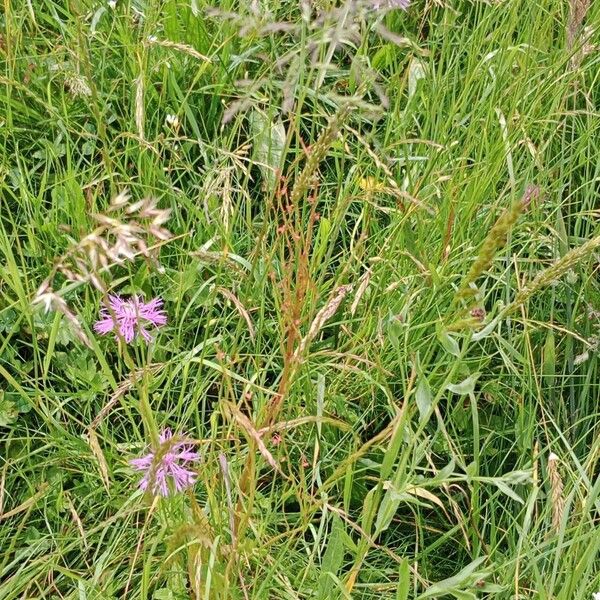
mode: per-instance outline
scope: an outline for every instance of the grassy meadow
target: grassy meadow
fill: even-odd
[[[414,0],[405,11],[400,0],[0,0],[0,600],[225,599],[488,599],[593,600],[600,587],[600,6],[586,0]],[[102,334],[95,322],[118,317],[108,298],[162,300],[166,321],[139,330]],[[166,428],[198,458],[188,460],[196,481],[164,495],[153,489],[159,466],[171,456]],[[131,460],[153,455],[146,492]]]

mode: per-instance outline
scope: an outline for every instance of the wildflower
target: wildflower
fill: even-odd
[[[592,600],[600,600],[600,592],[597,592],[592,594]]]
[[[163,301],[159,298],[154,299],[147,303],[143,302],[139,296],[134,296],[127,300],[112,294],[109,298],[110,310],[104,307],[100,312],[100,320],[95,323],[94,330],[98,333],[104,335],[118,328],[118,335],[123,337],[126,343],[130,343],[139,332],[146,341],[151,341],[151,336],[144,326],[148,324],[159,327],[167,323],[166,313],[162,309]]]
[[[200,459],[199,454],[193,451],[190,445],[184,438],[174,437],[171,429],[167,428],[162,431],[159,437],[160,446],[156,452],[150,452],[141,458],[130,460],[130,464],[135,470],[145,473],[139,484],[140,489],[166,497],[172,492],[174,487],[175,492],[180,492],[194,484],[197,477],[196,473],[183,465],[196,462]],[[172,486],[167,483],[170,478]]]

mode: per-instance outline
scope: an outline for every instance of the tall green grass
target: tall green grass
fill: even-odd
[[[4,0],[0,26],[0,600],[23,598],[211,598],[523,598],[586,600],[600,590],[599,372],[600,296],[598,281],[599,6],[523,0],[413,4],[407,12],[365,13],[335,2],[117,0],[115,7],[93,0]],[[66,316],[33,303],[39,286],[125,188],[135,200],[151,196],[170,211],[171,240],[159,243],[160,269],[141,256],[100,273],[109,292],[163,297],[170,321],[150,346],[135,345],[125,354],[114,339],[92,333],[103,297],[90,281],[70,281],[59,271],[52,284],[91,341],[87,348]],[[146,401],[156,423],[193,436],[203,457],[194,491],[160,501],[142,495],[128,462],[151,442],[139,415]],[[529,185],[540,189],[526,206],[519,204]],[[493,228],[512,207],[509,227]]]

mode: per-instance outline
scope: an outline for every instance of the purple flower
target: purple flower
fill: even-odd
[[[399,9],[406,10],[410,7],[411,0],[373,0],[372,7],[377,10],[380,9],[393,9],[397,8]]]
[[[122,336],[126,343],[130,343],[139,332],[146,341],[151,341],[151,334],[144,328],[147,324],[157,327],[164,325],[167,321],[166,313],[162,309],[163,301],[159,298],[154,299],[147,303],[143,302],[139,296],[133,296],[127,300],[115,295],[109,295],[109,302],[111,310],[104,308],[100,311],[100,320],[95,323],[94,330],[103,335],[115,330]]]
[[[196,472],[187,469],[184,464],[197,462],[200,458],[199,454],[193,451],[192,446],[181,437],[174,437],[172,431],[168,428],[163,430],[159,437],[160,446],[156,452],[150,452],[141,458],[130,460],[130,464],[135,470],[145,472],[138,486],[144,491],[148,490],[155,495],[167,496],[174,491],[179,492],[193,485],[197,478]],[[168,483],[168,479],[172,479],[172,487]]]

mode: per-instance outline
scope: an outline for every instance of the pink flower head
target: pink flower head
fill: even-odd
[[[163,302],[160,298],[156,298],[145,304],[140,297],[136,295],[126,300],[116,295],[109,295],[110,310],[104,307],[100,312],[100,320],[95,323],[94,330],[103,335],[115,330],[129,344],[138,333],[147,341],[151,341],[151,334],[144,328],[148,324],[159,328],[167,322],[166,312],[162,309]]]
[[[130,465],[136,470],[145,473],[138,486],[144,491],[149,490],[152,494],[166,497],[172,492],[180,492],[194,484],[197,478],[196,473],[183,465],[196,462],[200,459],[199,454],[193,451],[192,446],[180,437],[174,437],[172,431],[168,428],[163,430],[159,437],[160,446],[156,452],[150,452],[141,458],[130,460]],[[170,478],[172,482],[172,487],[167,483]]]

